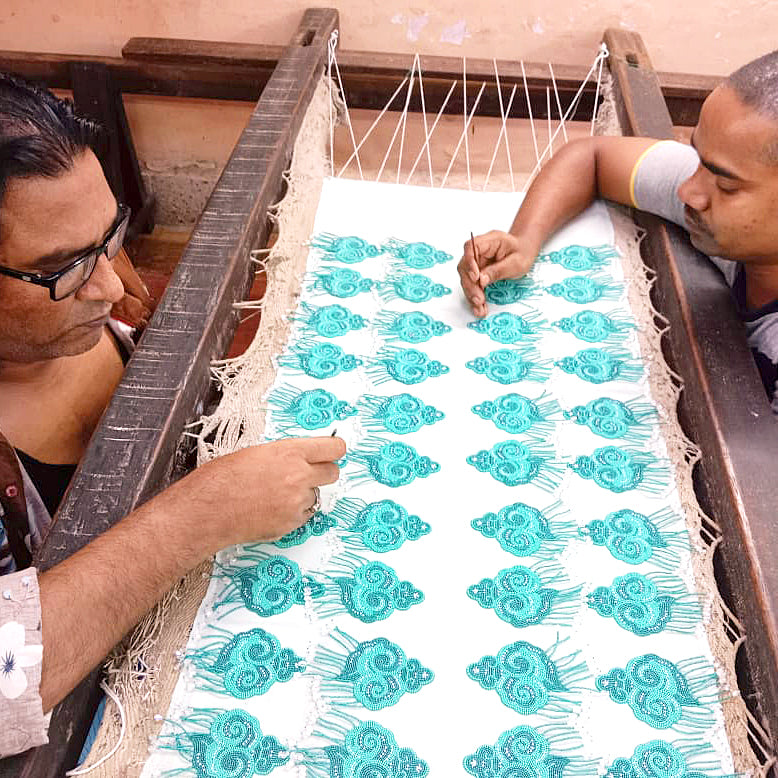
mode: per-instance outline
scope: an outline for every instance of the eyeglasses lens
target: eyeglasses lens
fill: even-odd
[[[84,259],[84,261],[74,267],[57,280],[54,292],[54,296],[56,300],[61,300],[76,291],[87,282],[93,271],[97,263],[100,253],[94,252]]]

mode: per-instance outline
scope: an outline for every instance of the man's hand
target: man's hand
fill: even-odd
[[[477,257],[473,252],[472,240],[467,240],[464,244],[464,254],[458,265],[458,270],[463,291],[475,316],[481,318],[487,315],[487,305],[484,290],[487,285],[495,281],[521,277],[529,271],[536,257],[536,251],[525,246],[521,240],[514,235],[500,231],[491,231],[474,238]]]
[[[190,516],[213,516],[208,531],[216,534],[210,538],[216,549],[237,543],[274,541],[302,525],[311,515],[309,510],[315,501],[314,488],[337,481],[340,471],[335,461],[346,454],[345,441],[336,437],[315,437],[311,438],[292,438],[243,449],[211,461],[194,471],[160,497],[171,500],[171,509],[178,511],[177,500],[185,500]]]

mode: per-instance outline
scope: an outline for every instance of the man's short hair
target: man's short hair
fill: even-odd
[[[39,176],[55,177],[69,170],[75,158],[88,149],[94,149],[100,135],[97,124],[76,115],[71,101],[57,98],[49,91],[16,77],[0,73],[0,211],[5,190],[10,179]]]
[[[746,64],[731,74],[725,83],[734,90],[742,102],[767,118],[778,122],[778,49],[756,59]],[[775,139],[769,143],[765,151],[766,160],[773,164],[778,164],[778,133]]]

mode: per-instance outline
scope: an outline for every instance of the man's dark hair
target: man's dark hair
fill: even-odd
[[[95,147],[99,136],[97,124],[76,115],[71,101],[57,98],[47,90],[13,76],[0,73],[0,205],[10,179],[38,176],[55,177],[69,170],[75,158],[86,150]]]

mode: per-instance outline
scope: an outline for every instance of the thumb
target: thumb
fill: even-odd
[[[502,259],[489,265],[481,274],[480,279],[481,286],[483,287],[496,281],[517,278],[523,276],[526,272],[524,265],[523,259],[519,253],[515,252],[508,255]]]

